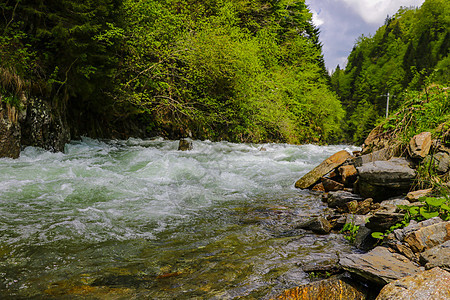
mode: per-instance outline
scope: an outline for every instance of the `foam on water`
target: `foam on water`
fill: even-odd
[[[308,145],[298,146],[282,144],[235,144],[227,142],[193,141],[193,150],[185,152],[177,151],[178,141],[130,139],[126,141],[100,141],[86,138],[67,145],[65,153],[51,153],[37,148],[27,147],[18,160],[0,159],[0,248],[5,247],[19,248],[33,246],[54,247],[56,252],[69,251],[73,245],[89,245],[110,242],[141,240],[163,242],[158,235],[171,236],[187,241],[193,238],[189,228],[201,231],[198,226],[223,226],[219,223],[228,224],[221,210],[229,210],[233,207],[243,207],[257,199],[280,199],[280,195],[298,193],[293,186],[296,180],[328,156],[342,149],[353,151],[355,147],[343,146],[322,146]],[[212,220],[205,221],[205,216],[212,214],[218,223],[213,225]],[[29,255],[23,254],[23,263],[29,262]],[[205,243],[200,238],[194,244]],[[40,258],[45,263],[50,257]],[[263,146],[267,151],[260,151]]]

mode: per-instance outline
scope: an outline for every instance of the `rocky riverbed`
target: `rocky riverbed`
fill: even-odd
[[[322,194],[323,201],[327,203],[330,209],[330,214],[314,217],[298,226],[322,234],[341,231],[354,246],[360,249],[361,253],[340,256],[336,265],[318,266],[312,272],[329,275],[333,273],[341,273],[324,280],[285,291],[278,299],[406,299],[450,299],[450,265],[448,261],[450,254],[450,213],[448,205],[448,184],[442,184],[440,194],[432,189],[420,189],[417,167],[424,161],[442,178],[448,178],[450,149],[441,141],[433,139],[428,131],[414,137],[406,149],[384,143],[382,148],[376,138],[369,137],[362,152],[349,153],[344,150],[334,154],[296,182],[295,186],[304,189],[311,189]]]

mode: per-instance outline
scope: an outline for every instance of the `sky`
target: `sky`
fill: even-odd
[[[377,29],[384,24],[386,17],[394,15],[400,7],[420,6],[425,0],[305,0],[313,14],[313,21],[316,26],[320,28],[320,39],[323,45],[323,50],[326,66],[329,71],[334,70],[338,64],[344,69],[348,57],[358,37],[363,34],[366,36],[374,35]]]

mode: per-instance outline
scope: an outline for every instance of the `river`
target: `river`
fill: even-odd
[[[1,298],[42,298],[155,299],[266,299],[285,289],[310,281],[302,266],[326,259],[334,253],[349,253],[354,250],[340,234],[321,236],[294,227],[309,215],[320,214],[327,208],[313,192],[297,190],[293,186],[295,181],[331,154],[343,149],[353,151],[355,147],[275,144],[237,144],[225,142],[193,141],[193,151],[177,151],[178,142],[159,139],[146,140],[102,141],[85,138],[66,145],[65,153],[53,153],[31,147],[26,148],[18,159],[0,158],[0,294]]]

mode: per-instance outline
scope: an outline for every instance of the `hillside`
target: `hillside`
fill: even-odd
[[[349,57],[345,70],[338,67],[332,75],[332,84],[346,110],[346,133],[349,140],[355,143],[361,144],[372,129],[386,115],[387,97],[389,93],[389,112],[391,113],[400,107],[407,99],[408,91],[419,91],[433,83],[441,84],[447,87],[450,80],[450,60],[449,56],[450,22],[450,4],[443,0],[426,0],[420,8],[403,7],[393,16],[386,18],[385,24],[379,28],[374,36],[361,36],[356,43]]]

